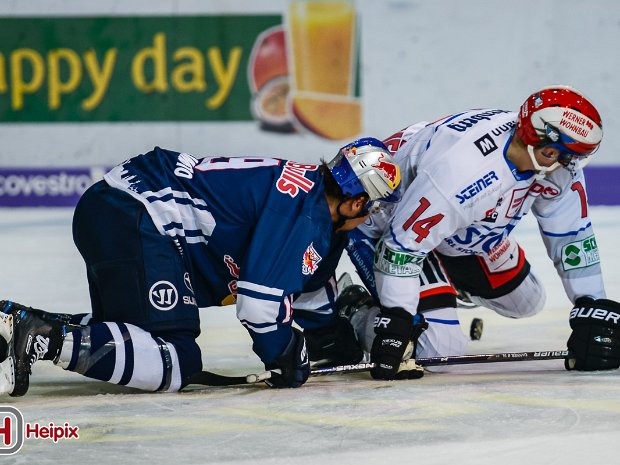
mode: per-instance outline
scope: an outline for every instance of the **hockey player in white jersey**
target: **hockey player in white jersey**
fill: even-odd
[[[236,304],[237,316],[252,338],[254,351],[268,370],[281,370],[268,380],[272,387],[299,387],[307,380],[310,371],[303,333],[292,327],[292,301],[312,279],[330,253],[337,233],[350,230],[364,221],[373,202],[398,200],[399,170],[387,148],[377,139],[365,138],[347,144],[329,164],[313,165],[271,158],[195,157],[157,147],[149,153],[131,158],[106,174],[104,179],[87,190],[76,207],[73,220],[73,239],[85,262],[93,315],[51,314],[6,300],[0,301],[0,347],[4,341],[4,353],[0,353],[0,392],[18,396],[26,394],[32,364],[40,359],[51,360],[60,367],[88,377],[150,391],[178,391],[202,368],[201,352],[195,340],[200,332],[199,307]],[[388,177],[384,167],[389,165],[392,169]]]
[[[370,374],[379,379],[419,377],[420,371],[398,365],[410,355],[405,353],[408,342],[414,339],[414,315],[422,310],[429,327],[419,338],[415,354],[419,357],[464,354],[467,341],[459,326],[455,305],[423,305],[427,300],[454,296],[452,284],[469,295],[473,302],[510,318],[529,317],[542,311],[545,301],[545,291],[540,278],[530,266],[522,249],[509,234],[530,210],[537,219],[543,241],[574,307],[569,316],[572,333],[567,345],[573,356],[566,363],[566,369],[588,370],[611,369],[620,367],[620,304],[606,298],[596,240],[589,216],[583,166],[598,148],[603,135],[600,115],[591,102],[576,90],[566,86],[553,86],[532,94],[521,107],[519,113],[494,109],[471,110],[446,117],[432,123],[419,123],[406,128],[385,140],[401,168],[403,195],[401,202],[379,210],[364,224],[350,234],[349,254],[369,289],[379,300],[381,306],[359,305],[345,308],[363,346],[377,366]]]

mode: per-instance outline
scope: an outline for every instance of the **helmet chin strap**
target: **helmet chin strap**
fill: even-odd
[[[553,171],[562,166],[558,161],[557,161],[548,167],[541,166],[537,161],[534,151],[534,147],[531,145],[527,145],[527,151],[530,158],[534,167],[534,171],[536,171],[536,176],[539,178],[543,178],[549,173]]]

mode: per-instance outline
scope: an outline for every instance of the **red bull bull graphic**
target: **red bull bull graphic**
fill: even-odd
[[[232,257],[228,255],[224,255],[224,261],[228,268],[231,275],[236,278],[239,278],[240,274],[240,267],[237,265]]]
[[[230,294],[221,301],[221,305],[231,305],[236,303],[237,287],[237,280],[240,275],[240,268],[235,262],[234,258],[229,255],[224,255],[224,261],[228,269],[230,274],[234,279],[228,283],[228,287]]]
[[[388,184],[391,189],[395,189],[400,183],[400,170],[398,166],[394,163],[390,161],[384,161],[385,156],[381,156],[378,163],[372,165],[372,167],[383,172],[384,177],[388,182]]]

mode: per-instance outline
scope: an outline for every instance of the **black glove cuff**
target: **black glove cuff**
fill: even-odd
[[[381,311],[375,318],[374,326],[376,335],[392,335],[407,339],[411,339],[413,334],[413,315],[400,307],[382,307]]]

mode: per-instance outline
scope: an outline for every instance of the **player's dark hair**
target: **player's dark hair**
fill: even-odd
[[[336,180],[329,169],[326,162],[322,159],[319,169],[324,179],[324,190],[327,195],[342,201],[347,200]]]

